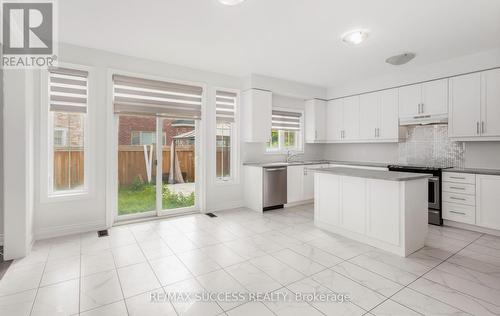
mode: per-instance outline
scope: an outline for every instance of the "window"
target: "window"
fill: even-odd
[[[156,132],[146,131],[132,131],[131,134],[131,145],[149,145],[156,144]],[[163,145],[166,145],[166,133],[163,133],[162,141]]]
[[[303,146],[302,143],[302,113],[298,112],[276,110],[272,110],[272,127],[270,140],[267,144],[267,151],[271,152],[298,151],[302,151]]]
[[[236,111],[237,94],[232,92],[220,91],[216,91],[216,172],[216,180],[221,181],[228,181],[234,179],[235,159],[236,152],[235,147],[236,143],[235,138],[235,129],[236,125],[235,121]]]
[[[88,89],[88,72],[79,70],[62,68],[49,69],[49,134],[52,140],[49,152],[51,164],[51,170],[49,175],[50,193],[55,194],[60,194],[66,192],[84,191],[85,187],[85,140],[87,109]]]

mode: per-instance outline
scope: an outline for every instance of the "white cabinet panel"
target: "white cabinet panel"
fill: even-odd
[[[303,200],[309,200],[314,199],[314,176],[315,172],[307,171],[306,168],[322,168],[322,166],[320,165],[308,165],[304,167],[303,186]]]
[[[342,132],[344,128],[344,116],[343,103],[344,103],[343,99],[333,100],[328,102],[327,107],[327,115],[326,113],[327,120],[327,124],[326,128],[327,134],[327,141],[337,141],[341,140],[342,136]]]
[[[314,216],[315,220],[329,224],[329,225],[338,226],[340,222],[340,212],[341,190],[340,186],[341,177],[328,174],[317,174],[315,177],[315,187],[317,188],[315,191],[315,211]],[[319,198],[327,196],[329,198]]]
[[[369,179],[367,181],[367,235],[374,238],[396,245],[400,244],[399,228],[400,214],[399,216],[400,201],[394,198],[394,192],[398,192],[399,188],[399,182],[393,182]]]
[[[287,203],[291,203],[298,202],[303,200],[303,187],[304,187],[303,183],[304,179],[303,174],[304,170],[304,166],[287,166]]]
[[[380,93],[369,93],[369,94],[360,95],[360,139],[367,140],[373,140],[377,138],[377,129],[379,128],[380,106]]]
[[[398,98],[398,93],[397,89],[391,89],[379,92],[380,96],[379,127],[377,134],[379,139],[389,140],[390,139],[399,139],[399,121]]]
[[[460,138],[461,137],[476,137],[480,136],[480,127],[481,115],[480,111],[481,103],[481,77],[480,72],[466,75],[454,77],[449,79],[449,92],[450,100],[449,127],[448,132],[450,137]]]
[[[243,102],[242,111],[243,115],[242,124],[242,128],[245,142],[255,142],[264,143],[268,141],[271,135],[272,101],[272,92],[256,89],[251,89],[243,92]]]
[[[456,203],[452,203],[443,201],[443,219],[464,223],[474,225],[476,222],[475,215],[476,217],[476,211],[474,206],[460,204]]]
[[[359,139],[359,96],[355,96],[353,97],[349,97],[344,99],[343,111],[344,113],[344,140],[355,140]]]
[[[326,140],[326,101],[322,100],[314,99],[306,101],[305,106],[305,142],[310,143],[322,142]]]
[[[482,123],[481,124],[481,130],[482,136],[493,136],[500,137],[500,69],[495,69],[493,70],[482,72],[482,78],[483,100],[481,110]]]
[[[422,85],[422,101],[421,114],[426,115],[448,114],[448,79],[444,79],[427,82]]]
[[[341,192],[342,190],[341,206],[341,227],[351,231],[363,234],[365,233],[365,201],[366,197],[365,194],[366,190],[365,186],[366,182],[365,178],[347,177],[342,177]]]
[[[419,84],[415,85],[412,85],[399,88],[399,113],[400,117],[411,117],[416,116],[420,114],[420,107],[422,96],[422,86]]]
[[[476,175],[476,225],[493,229],[500,229],[500,187],[500,176],[482,175]]]

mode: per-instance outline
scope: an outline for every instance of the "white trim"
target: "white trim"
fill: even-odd
[[[95,108],[97,105],[97,85],[94,67],[76,64],[66,63],[59,62],[59,66],[62,67],[88,71],[88,76],[87,80],[88,84],[87,112],[85,116],[84,129],[84,185],[83,189],[56,192],[52,192],[53,166],[53,138],[51,133],[53,122],[53,116],[49,109],[49,86],[48,82],[49,74],[48,70],[41,70],[40,85],[40,158],[40,203],[48,203],[61,201],[82,200],[93,198],[95,194],[95,146],[95,135],[96,129]]]
[[[141,73],[131,72],[114,68],[107,68],[107,94],[108,98],[107,103],[107,121],[108,127],[106,191],[106,224],[110,226],[119,221],[118,216],[118,182],[117,175],[118,131],[119,127],[118,120],[118,116],[114,114],[113,103],[113,74],[132,76],[147,79],[163,81],[182,84],[194,85],[202,88],[202,110],[201,120],[195,120],[195,130],[198,132],[195,140],[195,205],[193,209],[197,212],[205,208],[206,200],[205,196],[207,187],[205,173],[206,164],[205,159],[199,159],[200,156],[205,158],[205,141],[203,136],[206,132],[204,123],[207,118],[207,84],[200,82],[192,82]],[[185,212],[191,212],[191,209],[180,209]],[[168,213],[173,213],[171,209]]]
[[[496,236],[500,236],[500,230],[497,230],[478,226],[464,223],[457,222],[449,220],[444,219],[443,222],[444,226],[446,226],[463,229],[477,232],[482,233],[484,233]]]
[[[299,138],[298,140],[299,144],[299,149],[288,148],[268,149],[266,142],[265,154],[270,154],[281,155],[286,154],[290,151],[291,152],[303,154],[305,150],[305,141],[304,136],[305,126],[304,117],[305,111],[299,109],[280,107],[272,107],[273,110],[289,112],[296,113],[301,113],[300,119],[300,123]],[[279,146],[280,148],[282,143],[283,139],[282,131],[279,131]]]
[[[212,96],[210,105],[213,111],[213,115],[211,115],[211,122],[213,126],[213,133],[208,133],[211,139],[208,144],[213,144],[213,148],[210,151],[211,160],[213,164],[209,170],[212,170],[210,179],[212,179],[211,184],[215,186],[219,186],[236,185],[240,184],[240,169],[241,164],[240,157],[240,148],[241,141],[240,137],[241,123],[241,90],[236,89],[217,87],[213,87],[212,92]],[[216,91],[236,93],[236,99],[234,121],[231,131],[231,160],[230,164],[232,169],[230,178],[226,180],[217,179],[216,174],[216,152],[217,148],[216,137],[217,130],[216,111]]]
[[[4,234],[0,234],[0,246],[3,246],[4,244]]]
[[[35,231],[34,238],[36,241],[45,239],[58,237],[77,234],[82,233],[95,231],[102,230],[107,228],[100,219],[99,221],[88,222],[81,224],[59,225],[61,226],[46,227]]]
[[[221,203],[218,205],[214,207],[210,207],[206,212],[203,213],[212,212],[216,212],[233,209],[240,208],[244,208],[245,206],[245,202],[242,200],[238,200],[240,201],[233,201]]]

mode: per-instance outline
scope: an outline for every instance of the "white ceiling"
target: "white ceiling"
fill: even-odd
[[[494,48],[500,47],[500,0],[247,0],[241,5],[233,7],[222,6],[217,0],[64,0],[59,2],[59,36],[61,41],[93,48],[238,76],[244,76],[254,73],[323,86],[333,86],[363,78],[389,73],[396,70],[383,62],[387,57],[407,51],[416,52],[417,58],[405,67],[414,67]],[[340,37],[344,32],[359,27],[371,29],[370,38],[360,46],[353,47],[341,42]]]

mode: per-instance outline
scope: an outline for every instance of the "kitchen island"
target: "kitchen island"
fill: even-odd
[[[314,219],[315,225],[327,231],[341,235],[405,257],[423,247],[428,227],[428,178],[433,175],[389,171],[357,169],[341,167],[308,170],[314,171]]]

